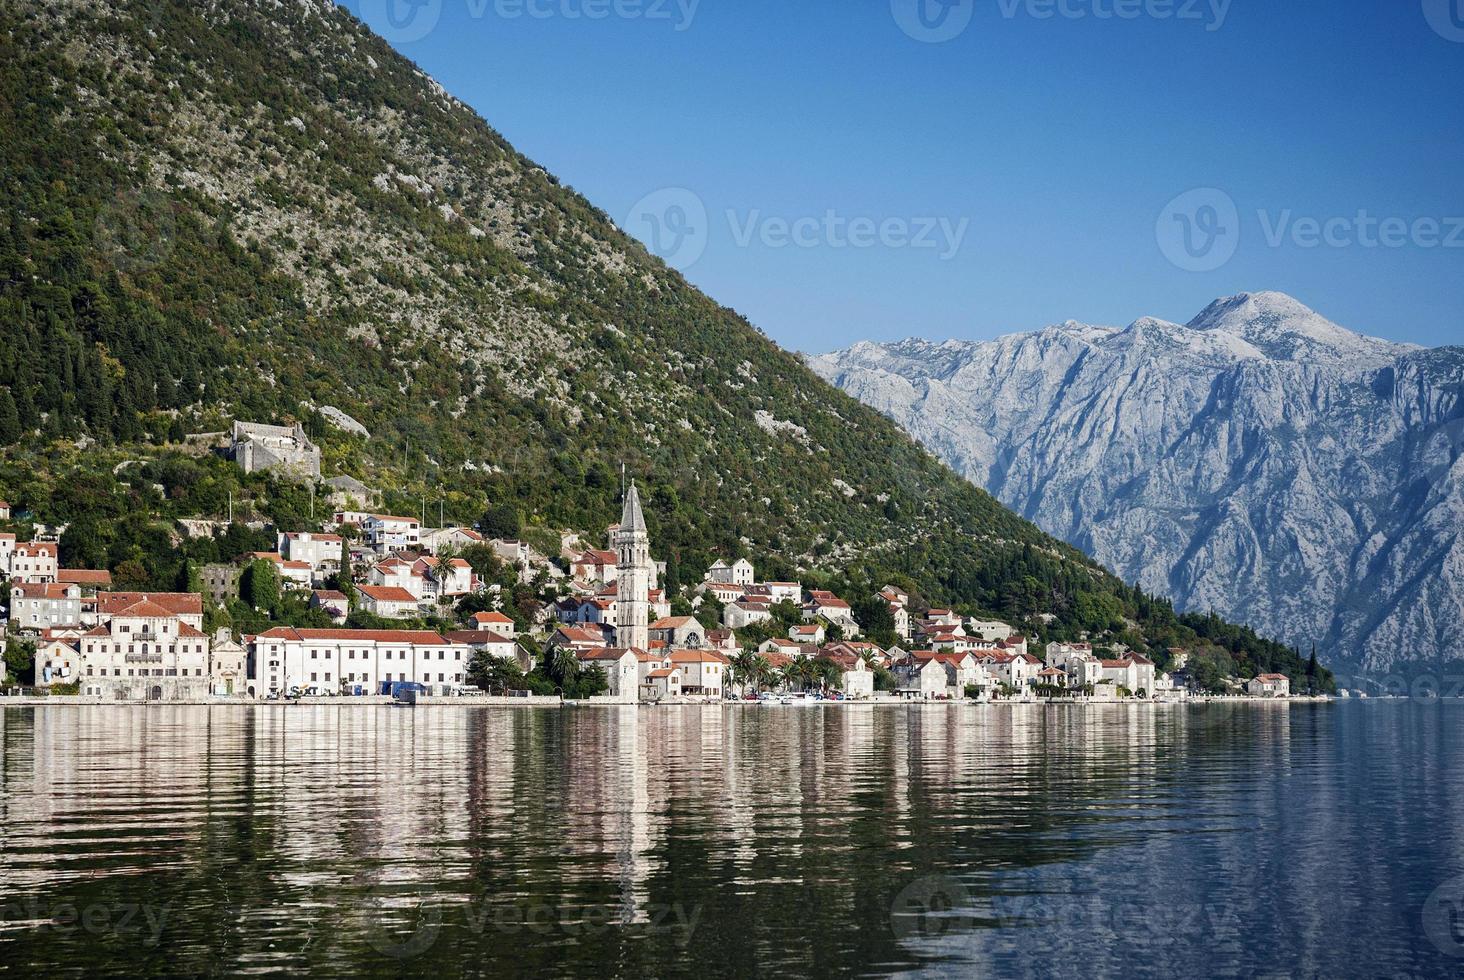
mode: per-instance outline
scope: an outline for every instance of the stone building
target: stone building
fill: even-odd
[[[277,471],[300,478],[318,479],[320,475],[321,452],[319,448],[310,441],[299,423],[289,427],[235,421],[232,432],[231,451],[234,459],[246,473]]]

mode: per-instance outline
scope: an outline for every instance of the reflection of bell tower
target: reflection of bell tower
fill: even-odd
[[[650,559],[649,540],[636,486],[633,481],[626,494],[620,527],[616,534],[617,570],[617,647],[649,650],[649,596],[652,564]]]

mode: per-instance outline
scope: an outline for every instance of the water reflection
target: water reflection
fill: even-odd
[[[1435,972],[1458,964],[1421,925],[1429,893],[1462,872],[1458,728],[1451,713],[1419,705],[1248,706],[1244,708],[917,706],[535,709],[105,706],[0,710],[1,962],[30,971],[276,972],[314,968],[335,973],[576,974],[995,972],[1022,975],[1193,973]]]

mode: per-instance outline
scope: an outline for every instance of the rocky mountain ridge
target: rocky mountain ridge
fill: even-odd
[[[1412,670],[1464,657],[1464,398],[1464,347],[1429,349],[1363,336],[1331,323],[1291,297],[1263,291],[1217,300],[1185,326],[1147,317],[1123,329],[1070,322],[985,342],[863,344],[808,360],[819,374],[893,419],[973,481],[1040,526],[1092,554],[1123,577],[1174,598],[1182,608],[1222,613],[1304,647],[1314,640],[1332,662],[1375,671]]]

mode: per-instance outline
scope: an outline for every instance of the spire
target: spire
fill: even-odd
[[[645,532],[647,530],[640,503],[636,484],[632,481],[626,494],[623,511],[620,523],[622,532],[627,533]]]

